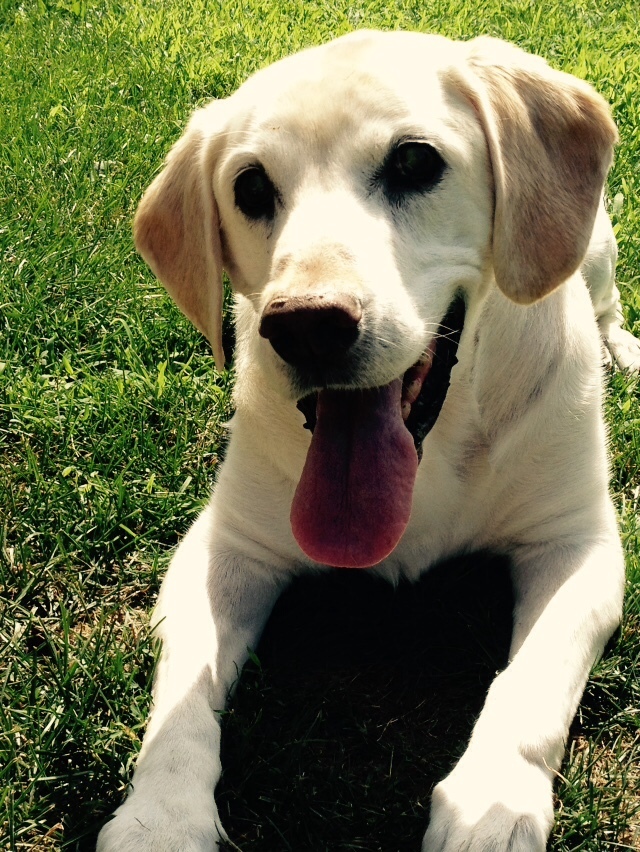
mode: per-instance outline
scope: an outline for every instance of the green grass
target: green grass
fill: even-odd
[[[361,26],[418,28],[462,38],[485,32],[509,39],[592,81],[612,104],[622,137],[608,191],[625,199],[615,220],[621,252],[619,272],[628,324],[640,333],[640,171],[640,60],[637,48],[640,17],[632,0],[562,3],[433,0],[382,2],[240,0],[236,3],[60,0],[0,3],[0,322],[0,848],[11,850],[90,849],[101,821],[120,799],[142,736],[154,657],[147,619],[169,551],[206,499],[224,443],[231,377],[215,373],[207,345],[174,308],[133,251],[129,224],[138,200],[195,104],[231,93],[252,70],[294,50]],[[428,577],[414,598],[360,578],[303,584],[283,601],[259,652],[260,664],[249,667],[226,720],[225,773],[220,792],[221,809],[234,842],[248,850],[417,850],[427,820],[429,791],[458,755],[491,676],[504,654],[508,600],[498,566],[456,567],[469,575],[470,593],[461,596],[456,574]],[[618,375],[611,380],[608,404],[613,464],[612,482],[628,558],[629,584],[625,625],[590,680],[558,785],[559,807],[551,848],[560,852],[637,848],[640,844],[640,686],[640,522],[639,517],[640,415],[638,382]],[[394,638],[390,648],[379,643],[382,620]]]

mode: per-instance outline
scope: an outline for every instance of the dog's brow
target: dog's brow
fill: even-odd
[[[283,273],[287,268],[290,264],[292,260],[292,254],[287,254],[278,259],[275,265],[273,270],[272,277],[277,277]]]

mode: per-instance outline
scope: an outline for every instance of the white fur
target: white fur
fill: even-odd
[[[295,573],[315,569],[293,539],[288,514],[309,443],[288,370],[258,331],[260,315],[273,295],[338,288],[357,294],[365,309],[361,386],[382,385],[403,374],[426,348],[456,291],[465,292],[467,316],[446,402],[424,445],[408,529],[392,554],[373,570],[391,580],[416,579],[431,565],[452,554],[487,548],[510,556],[516,601],[510,663],[494,680],[466,751],[450,775],[436,786],[422,852],[531,852],[544,849],[552,823],[552,784],[589,670],[621,617],[623,557],[610,497],[602,410],[600,335],[585,280],[589,283],[605,342],[615,360],[638,368],[638,342],[622,329],[614,278],[615,240],[600,197],[615,135],[602,102],[588,87],[503,43],[481,40],[466,45],[423,35],[359,33],[276,64],[253,77],[230,99],[199,110],[142,204],[135,231],[140,249],[186,313],[208,334],[220,359],[219,321],[208,312],[208,288],[218,288],[222,266],[229,272],[237,295],[237,382],[230,445],[210,503],[182,542],[166,575],[154,619],[163,642],[150,721],[128,797],[99,835],[98,852],[213,852],[222,833],[212,792],[220,774],[218,715],[280,592]],[[501,235],[493,205],[508,204],[500,184],[525,188],[538,164],[504,149],[501,98],[513,98],[507,78],[518,78],[531,103],[554,85],[562,97],[587,99],[600,152],[588,213],[562,201],[561,221],[575,217],[576,245],[591,241],[581,272],[578,259],[560,286],[528,284],[526,264],[519,290],[506,272],[525,252],[543,266],[551,249],[523,230]],[[395,211],[365,180],[384,158],[391,142],[406,133],[426,139],[440,151],[449,168],[438,189]],[[282,197],[282,207],[271,226],[247,221],[233,203],[233,180],[241,167],[261,161]],[[178,216],[184,243],[168,258],[163,247]],[[541,178],[540,206],[556,216],[555,201]],[[221,243],[199,250],[208,233]],[[500,253],[500,276],[493,268]]]

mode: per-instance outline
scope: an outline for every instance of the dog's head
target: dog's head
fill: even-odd
[[[276,63],[252,77],[233,96],[197,111],[140,204],[135,224],[136,246],[186,315],[210,339],[218,365],[224,362],[221,340],[222,273],[225,269],[242,301],[242,344],[279,392],[299,402],[312,429],[319,422],[368,423],[357,443],[363,445],[378,420],[376,446],[358,462],[351,458],[351,474],[366,482],[373,455],[390,459],[390,470],[378,471],[396,497],[408,477],[395,471],[417,464],[421,441],[441,410],[466,305],[496,283],[508,298],[525,305],[544,297],[577,270],[586,251],[617,134],[606,104],[588,85],[501,41],[480,38],[464,44],[422,34],[358,32]],[[334,435],[321,455],[308,454],[307,467],[326,468],[338,443]],[[404,501],[404,516],[410,509],[412,484]],[[315,473],[308,500],[320,486]],[[333,560],[345,565],[344,547]],[[313,557],[330,562],[325,550]]]

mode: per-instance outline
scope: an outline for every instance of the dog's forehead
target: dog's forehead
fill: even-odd
[[[414,115],[427,115],[435,123],[447,117],[442,79],[450,67],[460,61],[461,45],[440,36],[403,32],[386,33],[361,31],[284,59],[260,71],[247,81],[234,96],[240,116],[250,114],[249,126],[260,132],[271,130],[306,135],[311,128],[316,139],[332,141],[340,130],[348,133],[364,124],[396,123],[404,119],[410,122]]]

